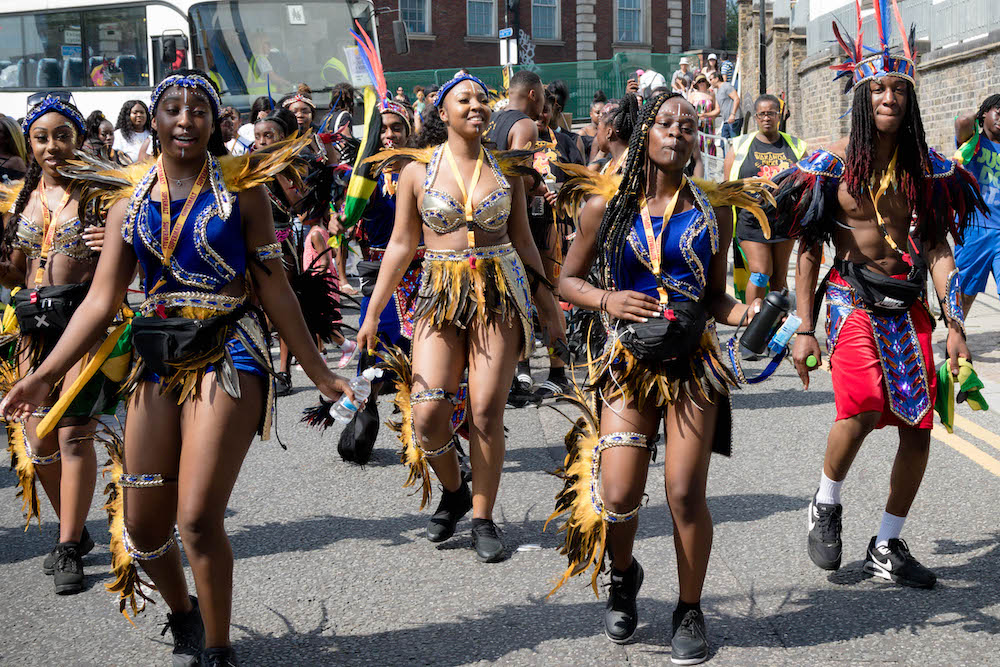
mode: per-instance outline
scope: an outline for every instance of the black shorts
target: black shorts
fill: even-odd
[[[759,222],[751,215],[741,211],[737,219],[736,232],[736,236],[739,241],[744,241],[768,244],[773,244],[789,240],[791,240],[787,229],[780,229],[774,226],[772,221],[771,238],[765,238]]]

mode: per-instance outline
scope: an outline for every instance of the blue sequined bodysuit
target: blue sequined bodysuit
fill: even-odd
[[[171,295],[185,295],[184,303],[197,306],[200,298],[207,308],[216,305],[212,300],[224,286],[246,273],[248,252],[244,238],[237,195],[227,192],[217,160],[210,158],[210,178],[204,191],[200,193],[183,228],[167,272],[162,264],[161,233],[161,204],[148,196],[156,180],[156,168],[152,168],[136,189],[136,193],[130,201],[122,229],[124,241],[133,246],[145,277],[144,287],[148,301]],[[258,375],[265,375],[265,371],[241,342],[234,337],[226,344],[236,370]],[[185,202],[171,202],[172,223],[176,221]],[[163,278],[165,282],[150,299],[149,290]]]

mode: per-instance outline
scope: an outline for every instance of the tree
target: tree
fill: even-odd
[[[737,0],[726,0],[726,29],[723,46],[727,50],[737,50],[739,42],[739,14]]]

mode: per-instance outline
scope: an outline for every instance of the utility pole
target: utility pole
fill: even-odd
[[[760,29],[759,52],[759,92],[761,95],[766,94],[767,90],[766,61],[766,25],[765,0],[759,0],[759,21]]]

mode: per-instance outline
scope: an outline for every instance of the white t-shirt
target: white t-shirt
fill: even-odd
[[[225,145],[230,154],[234,156],[240,156],[248,153],[253,142],[248,142],[242,137],[238,135],[229,141],[225,143]]]
[[[241,126],[238,131],[238,136],[248,144],[252,144],[255,140],[254,127],[254,123],[248,123]]]
[[[113,149],[124,152],[134,162],[138,161],[140,148],[144,141],[150,137],[150,132],[146,131],[138,132],[133,133],[131,140],[126,140],[120,129],[115,129],[114,136]]]

